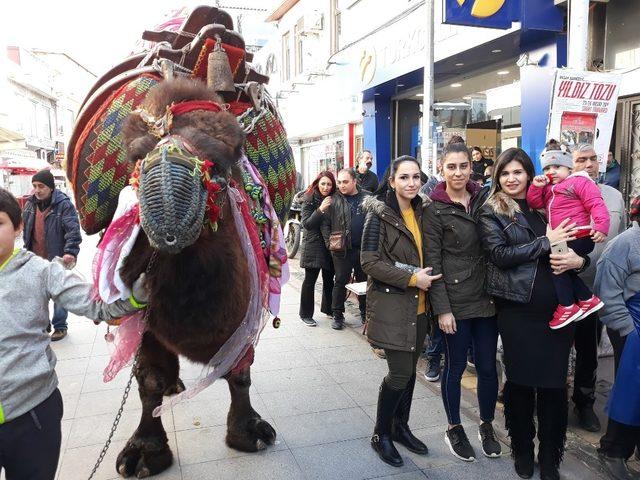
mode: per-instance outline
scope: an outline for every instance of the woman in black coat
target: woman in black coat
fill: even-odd
[[[316,178],[309,187],[305,195],[302,210],[302,225],[304,229],[300,266],[305,269],[305,277],[301,289],[301,295],[299,315],[302,321],[308,326],[316,326],[317,322],[313,319],[314,309],[314,298],[315,284],[319,274],[322,270],[323,288],[321,307],[321,312],[332,317],[331,303],[334,280],[334,271],[332,259],[323,239],[320,228],[324,214],[331,204],[331,196],[336,192],[336,184],[334,174],[328,171],[322,171]]]
[[[560,479],[558,469],[563,455],[568,413],[567,389],[566,384],[569,352],[573,341],[574,329],[572,325],[562,330],[552,330],[547,326],[558,303],[552,280],[553,271],[550,262],[551,244],[570,239],[570,226],[566,220],[554,230],[548,228],[545,218],[538,212],[529,208],[526,201],[527,188],[535,174],[531,159],[522,149],[510,148],[500,155],[495,164],[491,192],[480,212],[479,225],[482,244],[489,261],[487,268],[487,291],[494,297],[500,334],[503,342],[507,382],[504,389],[505,419],[510,438],[516,473],[522,478],[531,478],[534,470],[534,409],[537,410],[538,426],[540,478],[544,480]],[[553,260],[561,260],[572,269],[584,269],[588,263],[588,257],[583,258],[571,251],[563,255],[553,256]]]

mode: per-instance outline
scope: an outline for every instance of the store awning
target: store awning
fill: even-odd
[[[0,169],[8,170],[14,173],[27,174],[34,174],[42,169],[51,168],[51,165],[46,161],[39,158],[30,158],[4,154],[0,151]]]
[[[0,126],[0,142],[14,142],[24,140],[24,137],[19,133],[7,128]]]

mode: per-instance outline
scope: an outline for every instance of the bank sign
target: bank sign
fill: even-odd
[[[511,28],[513,22],[520,22],[522,30],[535,30],[562,31],[564,18],[562,10],[555,6],[554,0],[443,0],[443,23],[448,24],[503,29]]]

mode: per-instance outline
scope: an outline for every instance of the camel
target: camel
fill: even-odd
[[[230,201],[224,201],[225,185],[242,184],[239,161],[245,136],[234,115],[226,111],[195,110],[172,118],[171,125],[162,138],[150,126],[147,116],[161,118],[169,106],[191,101],[204,101],[216,105],[223,104],[222,99],[201,81],[177,78],[163,81],[150,92],[143,105],[144,115],[133,112],[124,124],[123,137],[130,161],[139,163],[141,170],[139,191],[142,230],[119,271],[123,281],[129,286],[145,271],[150,297],[145,331],[142,338],[135,373],[143,408],[139,425],[116,459],[116,470],[124,477],[135,475],[140,478],[160,473],[172,464],[172,454],[160,416],[154,418],[153,411],[163,402],[163,396],[181,392],[184,388],[179,378],[179,354],[196,363],[206,364],[231,336],[244,318],[250,295],[250,274],[234,221]],[[224,375],[231,393],[231,404],[228,416],[226,442],[231,448],[253,453],[275,443],[276,431],[252,408],[249,392],[251,381],[249,365]],[[193,187],[193,174],[199,161],[212,161],[205,165],[209,175],[220,180],[224,186],[218,196],[220,212],[217,228],[211,228],[208,215],[201,213],[208,209],[206,188]],[[175,222],[186,221],[186,225],[197,225],[197,238],[190,244],[177,247]],[[157,153],[163,141],[177,141],[186,155],[168,153],[158,161]],[[176,210],[187,204],[195,206],[193,218],[183,218],[190,213],[165,214],[167,202]],[[164,200],[144,210],[145,201],[151,203],[161,194]],[[158,179],[165,168],[164,183]]]

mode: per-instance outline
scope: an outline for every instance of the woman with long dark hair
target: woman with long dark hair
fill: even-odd
[[[522,149],[510,148],[502,153],[495,164],[491,192],[480,213],[479,220],[482,245],[489,261],[487,268],[487,290],[496,303],[498,329],[502,339],[507,381],[504,388],[505,419],[510,438],[515,469],[520,478],[531,478],[534,470],[534,408],[537,412],[538,426],[540,476],[542,480],[559,480],[558,468],[562,459],[567,425],[568,405],[566,384],[569,352],[573,341],[574,329],[573,325],[561,330],[548,329],[548,324],[558,303],[552,280],[553,272],[550,263],[551,244],[571,239],[569,221],[564,221],[555,230],[549,228],[542,214],[529,208],[526,199],[527,189],[535,174],[531,159]],[[562,256],[569,268],[584,269],[588,263],[588,257],[583,258],[571,251]]]
[[[305,276],[302,284],[299,314],[302,321],[308,326],[316,326],[317,322],[313,319],[314,311],[314,298],[315,284],[320,272],[322,272],[323,291],[320,311],[328,316],[332,316],[331,304],[334,281],[334,271],[332,259],[323,239],[320,228],[324,214],[331,204],[331,196],[336,192],[336,184],[334,174],[329,171],[321,171],[306,191],[301,214],[304,231],[300,266],[305,269]]]
[[[445,148],[442,161],[442,174],[445,180],[437,185],[430,195],[431,201],[425,208],[424,232],[426,239],[427,264],[433,267],[433,274],[443,274],[442,281],[435,282],[429,293],[432,310],[443,333],[445,362],[441,383],[442,397],[449,425],[444,439],[452,454],[463,461],[475,461],[476,455],[462,426],[460,415],[461,379],[467,364],[467,354],[469,347],[473,347],[478,383],[477,393],[482,423],[479,427],[478,434],[484,455],[492,458],[501,456],[501,448],[492,426],[498,390],[498,382],[496,369],[497,329],[494,306],[485,289],[485,260],[477,230],[477,215],[483,199],[481,187],[471,179],[471,159],[466,145],[462,143],[452,143]]]
[[[421,230],[422,214],[422,199],[417,195],[422,184],[420,166],[415,158],[403,155],[392,162],[375,196],[368,197],[363,203],[363,208],[367,213],[362,239],[361,256],[362,269],[368,275],[367,300],[368,339],[371,343],[384,348],[389,371],[383,380],[379,392],[375,429],[371,441],[372,447],[384,462],[398,467],[404,464],[393,442],[398,442],[411,451],[420,454],[428,454],[427,446],[413,435],[408,425],[413,393],[416,379],[416,366],[427,331],[426,302],[426,293],[432,282],[440,276],[430,276],[430,269],[424,267],[425,260]]]

